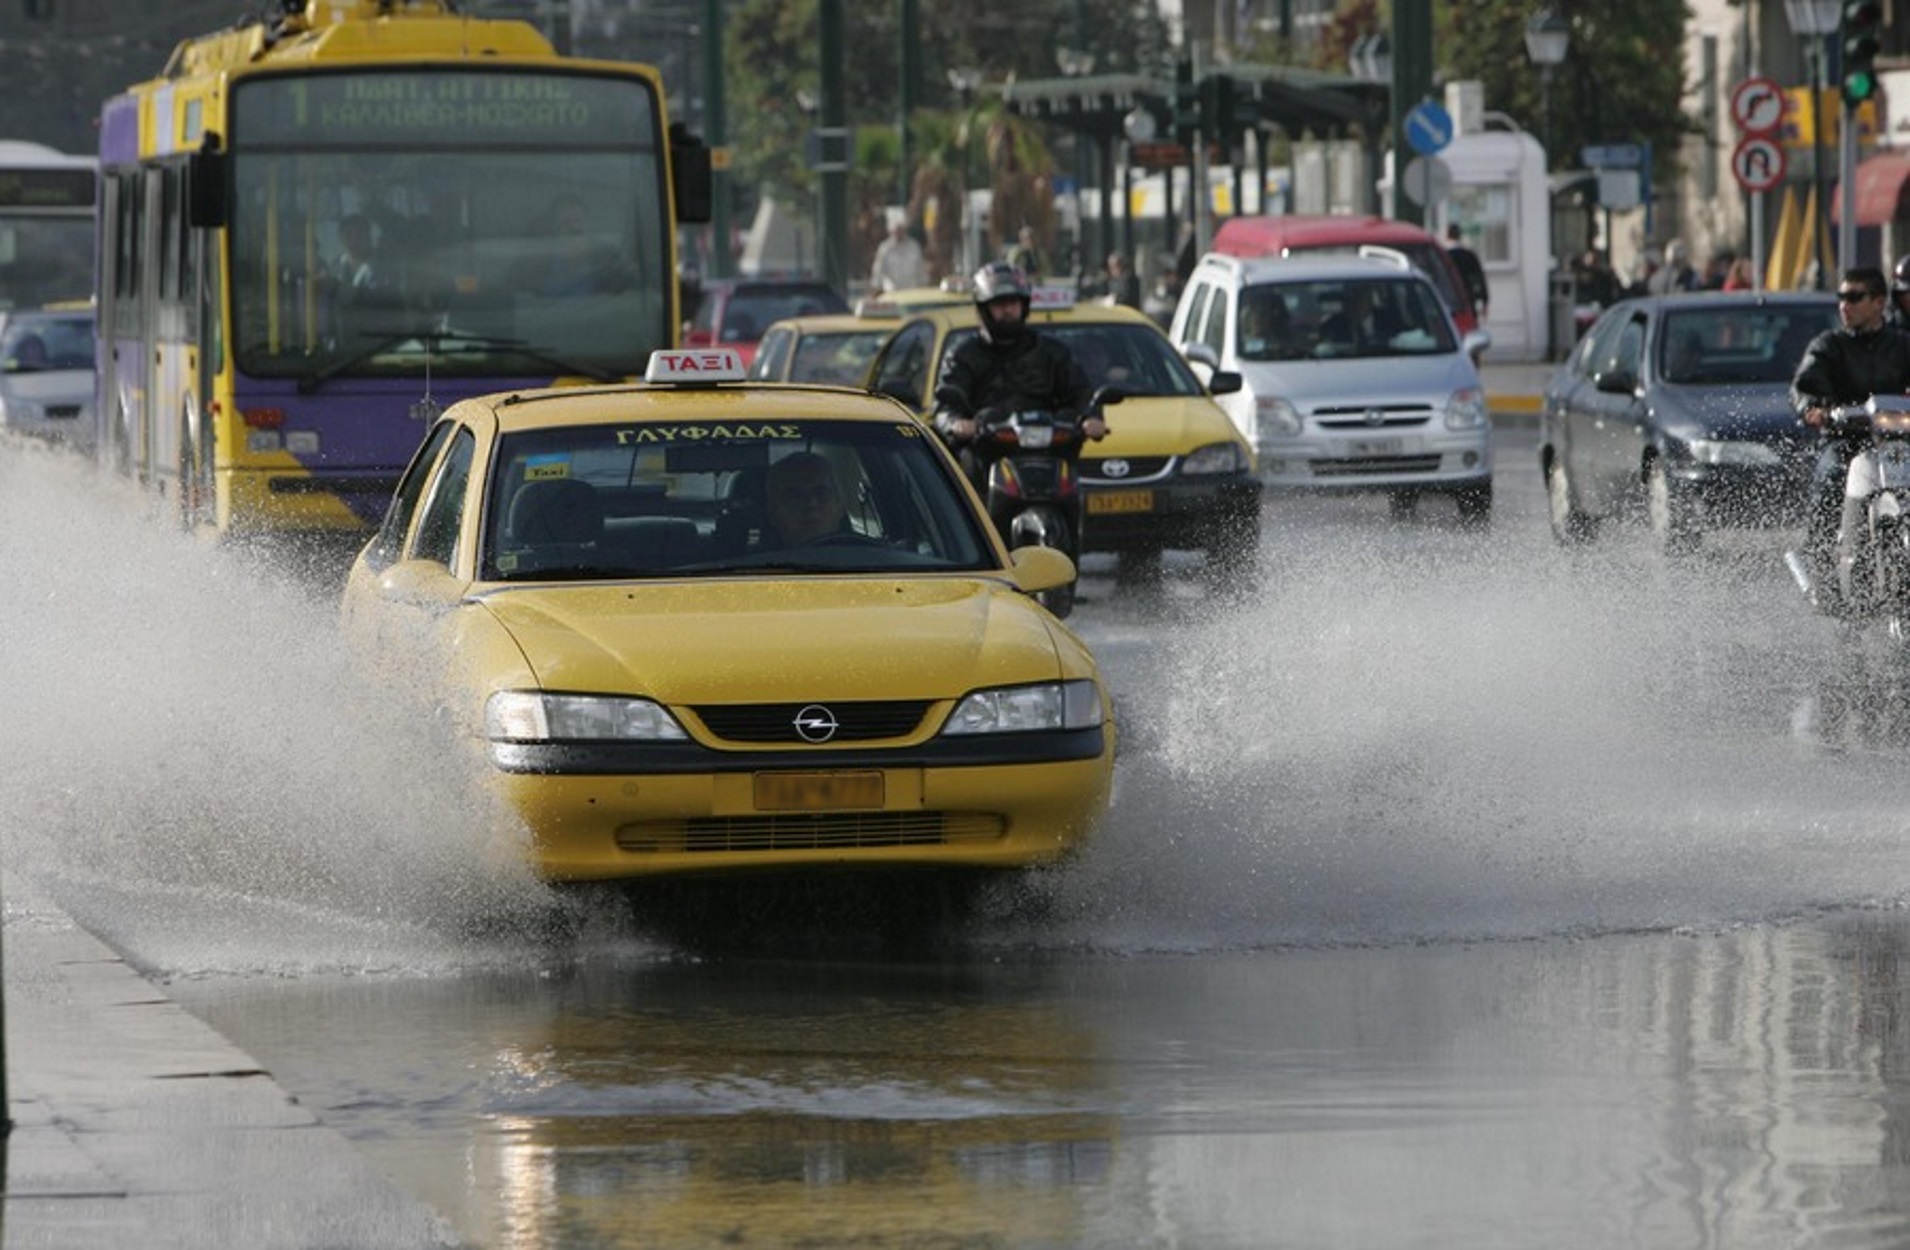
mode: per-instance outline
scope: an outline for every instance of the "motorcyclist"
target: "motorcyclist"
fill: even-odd
[[[1806,524],[1806,551],[1816,603],[1825,611],[1841,615],[1844,597],[1837,571],[1841,526],[1845,541],[1853,538],[1863,523],[1864,498],[1846,499],[1850,464],[1865,443],[1862,432],[1839,431],[1826,425],[1831,412],[1837,406],[1863,403],[1872,395],[1910,392],[1910,332],[1884,319],[1890,292],[1881,269],[1871,265],[1846,268],[1838,284],[1840,326],[1817,335],[1806,349],[1794,375],[1790,397],[1793,410],[1803,423],[1819,430],[1822,436]]]
[[[1105,437],[1108,428],[1099,414],[1085,414],[1093,398],[1092,383],[1072,354],[1059,340],[1036,331],[1028,321],[1033,296],[1026,277],[1007,262],[994,262],[981,267],[973,276],[973,295],[981,331],[946,355],[935,389],[934,427],[957,452],[978,489],[986,493],[986,467],[973,452],[979,427],[994,415],[1042,409],[1080,419],[1082,436],[1095,440]]]
[[[1889,312],[1889,318],[1900,327],[1910,329],[1910,253],[1906,253],[1897,260],[1894,270]]]

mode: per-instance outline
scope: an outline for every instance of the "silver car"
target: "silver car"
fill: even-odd
[[[1431,283],[1397,253],[1357,258],[1316,259],[1246,258],[1209,254],[1195,267],[1176,310],[1170,336],[1202,373],[1239,372],[1244,389],[1217,399],[1256,447],[1260,475],[1270,490],[1385,491],[1396,515],[1408,516],[1425,493],[1450,494],[1466,522],[1485,523],[1492,509],[1491,428],[1484,391],[1472,359],[1490,343],[1481,330],[1461,336]]]
[[[95,354],[94,317],[90,310],[13,310],[0,314],[0,428],[15,433],[48,439],[86,452],[93,448],[96,436],[94,417]]]

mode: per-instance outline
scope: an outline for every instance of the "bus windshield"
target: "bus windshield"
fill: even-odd
[[[237,366],[255,377],[294,377],[313,387],[340,376],[622,376],[640,373],[650,351],[672,341],[669,191],[657,101],[646,83],[626,78],[542,71],[458,68],[381,70],[264,77],[238,84],[232,116],[231,282]]]

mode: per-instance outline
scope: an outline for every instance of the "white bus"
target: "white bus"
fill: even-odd
[[[91,157],[65,154],[39,143],[0,139],[0,310],[91,300],[94,292],[97,161]]]

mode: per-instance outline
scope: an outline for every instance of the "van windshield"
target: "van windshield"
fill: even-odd
[[[1470,307],[1454,278],[1451,263],[1436,242],[1389,242],[1383,246],[1406,257],[1412,266],[1432,282],[1447,310],[1456,316],[1460,310]],[[1299,248],[1291,249],[1294,254],[1317,255],[1359,255],[1359,244],[1341,247]]]
[[[1428,284],[1414,277],[1267,283],[1250,286],[1241,291],[1236,350],[1241,361],[1293,360],[1445,354],[1458,350],[1450,321]]]

